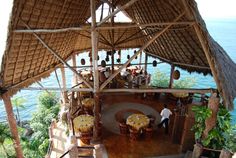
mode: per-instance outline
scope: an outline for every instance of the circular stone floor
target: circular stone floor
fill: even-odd
[[[102,110],[102,118],[103,126],[108,130],[114,133],[119,134],[120,134],[118,120],[122,118],[119,118],[119,116],[121,116],[125,119],[130,115],[134,113],[142,113],[146,115],[152,115],[156,117],[154,129],[160,121],[161,120],[161,116],[160,115],[156,110],[149,106],[142,104],[126,102],[123,103],[119,103],[110,105],[108,108]]]

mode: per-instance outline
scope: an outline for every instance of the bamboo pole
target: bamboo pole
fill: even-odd
[[[100,94],[98,93],[94,93],[94,115],[95,119],[94,124],[95,125],[94,128],[95,126],[94,131],[94,136],[93,134],[94,138],[93,136],[94,141],[99,141],[100,139],[100,134],[98,133],[101,133],[100,123],[101,119],[101,109],[100,98]]]
[[[137,1],[139,0],[130,0],[129,2],[124,5],[120,7],[116,10],[103,19],[103,20],[98,23],[97,22],[97,26],[99,26],[105,22],[112,17],[114,17],[114,15],[115,15],[122,10],[124,10],[133,4]]]
[[[162,88],[155,89],[150,88],[144,89],[128,89],[124,88],[122,89],[104,89],[100,92],[107,93],[115,92],[113,93],[120,92],[137,93],[150,93],[155,92],[172,93],[195,93],[200,94],[211,93],[217,90],[213,89],[184,89]]]
[[[189,21],[185,21],[187,22],[160,22],[145,24],[139,24],[139,25],[131,23],[123,23],[117,24],[114,26],[102,26],[96,27],[96,30],[100,30],[123,29],[133,28],[137,28],[142,27],[140,28],[155,26],[163,26],[171,24],[176,25],[190,25],[190,26],[194,24],[196,22]],[[56,29],[34,29],[28,30],[22,29],[24,30],[18,29],[20,30],[14,30],[14,33],[59,33],[63,32],[76,31],[91,30],[91,28],[89,24],[88,24],[77,27],[72,27]]]
[[[170,78],[169,84],[169,88],[173,88],[173,75],[175,67],[174,65],[171,65]]]
[[[11,102],[10,97],[7,92],[1,95],[1,96],[3,100],[5,107],[6,112],[7,114],[7,118],[11,133],[12,137],[14,141],[13,142],[16,153],[17,158],[22,158],[24,157],[23,154],[21,146],[19,137],[17,128],[17,124],[15,119],[12,107],[12,103]]]
[[[115,76],[119,73],[120,73],[123,68],[127,67],[128,64],[137,56],[154,41],[160,36],[173,25],[171,24],[167,26],[163,29],[163,30],[159,32],[154,36],[145,44],[141,47],[137,53],[135,54],[122,66],[114,73],[101,85],[100,90],[102,90]],[[175,22],[179,20],[184,14],[184,12],[180,14],[173,22]]]
[[[76,67],[77,63],[76,65],[76,55],[77,54],[73,53],[72,58],[72,66],[75,67]],[[74,72],[73,75],[73,81],[72,86],[75,86],[77,83],[77,76]]]
[[[147,71],[148,59],[148,55],[149,54],[145,53],[145,63],[144,68],[146,74]],[[151,62],[151,64],[152,64],[152,63]]]
[[[91,26],[92,30],[91,28],[92,51],[93,67],[93,71],[94,89],[93,88],[94,96],[94,125],[95,125],[93,129],[94,129],[93,137],[94,141],[98,141],[99,139],[99,134],[98,136],[99,130],[98,132],[99,128],[100,117],[99,108],[99,84],[98,67],[97,61],[98,51],[97,47],[98,45],[98,41],[97,43],[98,35],[96,29],[95,31],[96,25],[96,17],[95,4],[95,0],[90,0],[91,13],[92,21]]]
[[[62,67],[60,68],[61,72],[62,84],[63,94],[62,92],[63,97],[63,101],[64,105],[68,102],[68,100],[66,88],[66,78],[65,71],[64,67]]]
[[[193,25],[194,28],[198,38],[205,54],[210,67],[211,71],[213,75],[213,77],[216,83],[217,87],[219,91],[223,96],[223,98],[227,98],[224,96],[224,92],[223,94],[222,89],[219,83],[220,83],[219,79],[218,79],[216,70],[214,62],[211,58],[210,53],[209,47],[207,45],[206,40],[205,42],[204,37],[200,28],[196,23],[195,25]]]
[[[98,92],[99,90],[99,85],[98,68],[97,60],[98,52],[97,44],[98,35],[96,29],[95,31],[96,25],[96,15],[95,4],[94,0],[90,0],[91,10],[91,15],[92,19],[91,26],[91,35],[92,51],[93,68],[93,74],[94,86],[93,90],[94,92]]]
[[[112,48],[111,60],[112,64],[112,73],[114,73],[114,55],[116,52],[114,44],[114,40],[115,36],[114,34],[114,30],[110,30],[112,31],[112,34],[111,40]],[[112,16],[111,19],[111,25],[113,28],[114,24],[114,16]],[[111,10],[112,8],[112,12],[114,12],[114,8],[112,6]],[[112,0],[112,4],[113,4],[113,0]]]
[[[70,89],[72,88],[67,88],[65,89],[57,87],[29,87],[25,88],[22,88],[22,90],[41,90],[39,91],[43,90],[47,91],[45,90],[52,91],[62,91],[64,90],[70,92],[91,92],[94,90],[87,88],[77,88],[79,87],[75,88],[77,87]]]
[[[141,70],[142,57],[142,53],[141,51],[139,58],[140,56],[139,61],[139,67]]]

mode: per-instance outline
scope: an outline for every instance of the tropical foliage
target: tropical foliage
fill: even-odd
[[[12,105],[16,108],[17,114],[17,119],[19,122],[19,124],[21,124],[20,113],[19,114],[19,109],[24,109],[25,108],[23,104],[27,101],[23,98],[21,97],[15,97],[10,101],[12,101]]]
[[[232,117],[228,110],[222,105],[220,105],[219,110],[217,114],[217,119],[216,126],[212,129],[209,132],[207,137],[205,138],[202,137],[204,129],[205,129],[205,120],[211,116],[211,110],[206,107],[202,106],[193,106],[192,111],[194,112],[195,116],[195,124],[192,129],[195,133],[195,138],[198,142],[203,144],[204,146],[215,149],[219,149],[226,148],[232,151],[235,151],[236,147],[236,137],[235,139],[236,134],[235,129],[232,128],[231,121]]]
[[[39,101],[38,110],[33,114],[32,119],[30,122],[30,126],[33,130],[34,132],[30,139],[23,137],[22,136],[24,153],[25,157],[26,157],[33,158],[31,157],[38,158],[45,157],[49,144],[48,127],[50,126],[52,119],[58,118],[57,117],[59,111],[59,107],[57,101],[58,100],[56,94],[51,92],[50,94],[43,92],[39,97]]]
[[[170,78],[167,74],[162,72],[158,70],[152,75],[151,86],[160,87],[167,87],[169,86],[169,82]],[[180,80],[175,80],[173,86],[175,88],[191,88],[195,85],[196,81],[195,78],[192,78],[188,77]]]
[[[1,148],[2,148],[0,153],[0,157],[3,156],[8,158],[13,157],[14,157],[15,154],[14,153],[13,146],[12,148],[13,145],[11,136],[10,131],[8,125],[4,123],[0,123],[0,142]]]

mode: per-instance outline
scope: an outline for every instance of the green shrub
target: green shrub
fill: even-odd
[[[236,135],[235,128],[232,128],[231,121],[232,117],[228,110],[222,105],[220,105],[219,110],[217,114],[217,119],[216,126],[212,129],[209,132],[207,137],[203,139],[202,136],[203,132],[205,128],[205,120],[211,116],[211,110],[206,107],[202,106],[193,106],[192,109],[195,115],[195,124],[192,128],[192,129],[195,133],[195,139],[199,142],[203,144],[205,146],[210,148],[215,149],[221,150],[222,148],[226,148],[232,151],[236,151]]]
[[[151,86],[160,87],[167,87],[169,86],[169,82],[170,78],[169,75],[158,70],[152,75],[151,82]],[[194,78],[189,77],[179,80],[175,80],[173,86],[175,88],[192,88],[196,83],[196,79]]]

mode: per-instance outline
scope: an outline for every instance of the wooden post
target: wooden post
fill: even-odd
[[[111,61],[112,65],[111,66],[111,72],[114,73],[114,55],[116,51],[114,50],[112,50]]]
[[[208,132],[213,128],[216,126],[217,119],[217,115],[219,108],[220,98],[216,96],[218,95],[215,93],[214,92],[210,98],[209,97],[208,107],[212,112],[211,116],[205,120],[205,130],[203,132],[203,138],[206,138],[208,136]]]
[[[148,55],[149,54],[145,53],[145,66],[144,69],[146,73],[147,71],[147,67],[148,59]]]
[[[99,90],[99,85],[98,68],[97,60],[98,52],[98,47],[97,49],[98,43],[98,34],[96,30],[96,19],[95,4],[95,0],[90,0],[91,10],[91,15],[92,19],[91,26],[91,35],[92,51],[93,67],[93,76],[94,84],[93,91],[96,92]]]
[[[76,67],[77,66],[76,61],[76,55],[75,52],[72,56],[72,67]],[[78,85],[77,84],[77,76],[74,72],[73,75],[73,81],[72,86]]]
[[[22,149],[20,143],[19,135],[18,134],[17,125],[14,115],[12,105],[10,98],[10,97],[7,92],[3,94],[2,93],[2,97],[5,107],[5,108],[7,115],[8,123],[10,128],[11,134],[13,138],[14,147],[15,149],[17,158],[23,158],[23,154]]]
[[[100,109],[99,106],[100,106],[99,99],[99,83],[98,68],[97,59],[98,53],[97,44],[98,40],[98,35],[96,29],[96,19],[95,4],[95,0],[90,0],[91,14],[92,19],[91,26],[92,30],[91,28],[92,51],[93,67],[93,75],[94,85],[93,89],[94,95],[94,126],[93,137],[94,141],[98,141],[99,139],[99,134],[98,136],[99,130],[100,115],[99,110]]]
[[[114,73],[114,53],[115,55],[116,51],[114,48],[115,47],[114,44],[114,38],[115,38],[114,34],[114,30],[110,30],[112,31],[112,37],[111,41],[112,45],[112,49],[113,49],[112,52],[111,60],[112,64],[112,73]],[[111,19],[111,25],[113,28],[114,24],[114,16],[112,16]],[[112,12],[114,12],[114,7],[111,8]],[[113,4],[113,0],[112,1],[112,6]]]
[[[139,0],[130,0],[129,2],[124,5],[120,7],[115,11],[110,14],[97,24],[97,26],[99,26],[108,20],[110,18],[115,16],[113,15],[115,15],[122,10],[124,10],[133,4],[137,1]]]
[[[222,149],[220,154],[219,158],[232,158],[232,153],[229,151],[225,149]]]
[[[94,124],[94,133],[93,137],[94,141],[99,141],[101,136],[100,137],[101,129],[101,123],[100,125],[101,119],[101,109],[100,98],[100,94],[98,93],[94,93],[94,115],[95,119]]]
[[[67,96],[66,87],[66,80],[65,71],[64,67],[59,68],[61,69],[62,84],[62,86],[63,90],[62,95],[64,106],[66,104],[68,100]]]
[[[142,57],[142,52],[140,52],[139,65],[140,70],[141,69]]]
[[[173,88],[173,75],[175,67],[174,65],[171,65],[170,79],[169,84],[169,88]]]
[[[194,145],[194,149],[192,154],[192,158],[199,158],[201,156],[203,149],[202,145],[201,145],[197,143],[197,144]]]

